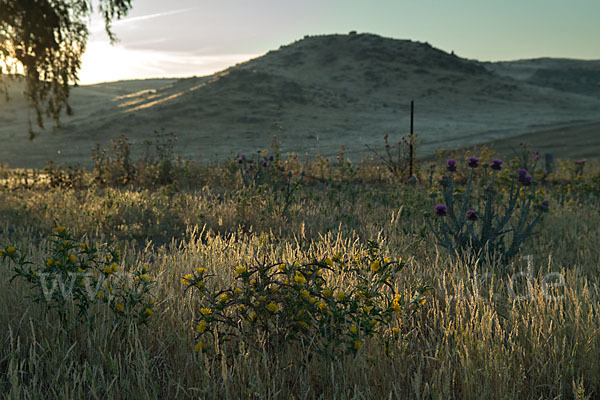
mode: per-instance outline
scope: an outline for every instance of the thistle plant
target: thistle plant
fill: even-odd
[[[75,240],[66,227],[56,227],[50,237],[51,247],[50,252],[41,266],[27,259],[26,255],[12,245],[0,251],[0,257],[7,263],[11,265],[13,274],[11,281],[18,279],[28,283],[33,301],[41,304],[49,310],[56,310],[64,327],[74,327],[85,321],[91,328],[94,317],[100,314],[100,309],[93,307],[99,304],[106,304],[119,322],[124,320],[145,324],[154,313],[154,302],[150,293],[155,281],[148,273],[148,265],[135,269],[122,262],[119,251],[107,245],[98,246],[82,240]]]
[[[499,256],[502,262],[506,263],[517,254],[523,242],[534,233],[534,229],[549,207],[549,202],[543,199],[543,191],[536,191],[533,176],[525,169],[519,169],[516,174],[502,171],[503,160],[493,159],[490,164],[482,164],[483,178],[476,178],[475,172],[480,166],[480,158],[471,157],[466,161],[470,170],[468,179],[464,186],[457,185],[454,180],[454,174],[457,170],[457,162],[453,159],[447,160],[446,174],[440,180],[440,194],[434,193],[430,196],[434,199],[441,195],[443,202],[434,206],[433,223],[429,217],[427,221],[439,244],[453,253],[471,252],[481,256],[493,257]]]
[[[257,343],[274,348],[302,343],[308,349],[318,353],[332,356],[340,351],[354,353],[361,349],[369,337],[377,336],[387,341],[400,334],[401,319],[409,312],[413,312],[425,303],[425,286],[416,288],[414,294],[399,293],[393,283],[398,271],[405,265],[401,259],[392,260],[379,254],[378,247],[372,242],[367,252],[353,256],[338,254],[304,263],[296,261],[291,262],[259,263],[255,265],[242,265],[234,268],[235,279],[231,287],[221,288],[210,287],[211,274],[204,267],[200,267],[193,273],[183,276],[182,281],[187,290],[195,290],[202,305],[194,325],[196,337],[195,351],[207,351],[211,343],[218,343],[222,351],[226,343],[232,344],[234,349],[255,347]],[[350,279],[355,283],[347,286],[340,285],[340,276]]]

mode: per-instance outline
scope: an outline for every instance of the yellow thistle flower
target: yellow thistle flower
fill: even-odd
[[[153,315],[154,312],[153,311],[151,308],[145,308],[145,311],[144,309],[145,314],[149,316]]]
[[[370,268],[371,266],[372,271],[377,272],[380,270],[381,265],[379,260],[376,260],[372,262]]]
[[[323,275],[323,271],[322,269],[318,269],[316,272],[316,275],[320,277]]]
[[[204,349],[204,345],[202,341],[199,341],[195,344],[194,349],[197,353],[198,352]]]
[[[360,341],[356,341],[353,346],[355,350],[357,350],[361,349],[363,345],[362,344]]]
[[[244,266],[238,266],[235,270],[235,274],[238,275],[240,275],[246,272],[247,272],[247,268]]]
[[[207,323],[205,321],[201,321],[197,324],[196,329],[196,331],[199,333],[204,333],[207,327]]]
[[[243,292],[243,290],[239,288],[235,288],[234,290],[234,294],[238,296],[242,294]]]
[[[104,268],[103,272],[106,274],[111,274],[113,272],[111,267],[109,266],[108,266]]]
[[[326,297],[330,297],[332,295],[332,291],[329,289],[324,289],[322,292],[322,294]]]
[[[306,284],[306,279],[303,275],[303,274],[298,271],[296,271],[296,274],[294,278],[294,281],[299,284],[302,285]]]
[[[77,269],[79,273],[83,272],[83,269],[79,267],[77,268],[79,269]]]
[[[46,266],[48,267],[52,266],[52,265],[54,262],[53,258],[49,258],[46,262]]]
[[[210,308],[201,308],[200,310],[201,314],[205,315],[209,315],[212,314],[212,309]]]
[[[262,295],[260,295],[259,298],[259,300],[264,302],[266,300],[266,296]]]
[[[250,321],[255,321],[257,317],[257,314],[254,312],[252,312],[249,317]]]
[[[240,304],[242,305],[239,305],[239,310],[241,311],[245,311],[246,307],[244,304]]]
[[[143,273],[146,273],[148,271],[149,267],[148,265],[143,265],[141,269]]]
[[[371,312],[372,306],[363,306],[365,307],[361,307],[361,311],[362,311],[367,314]]]
[[[386,263],[390,263],[391,260],[389,258],[385,257],[384,258],[384,262]]]
[[[253,280],[249,280],[251,281],[249,282],[251,286],[253,286],[257,283],[256,279],[251,279]]]
[[[283,263],[279,265],[278,268],[279,271],[284,272],[286,269],[286,264]]]
[[[331,258],[327,257],[325,260],[325,264],[329,266],[330,267],[334,266],[333,265],[333,260]]]
[[[272,302],[265,307],[269,310],[269,311],[274,313],[278,311],[279,310],[279,306],[276,303]]]
[[[310,304],[314,304],[316,301],[317,300],[313,297],[309,297],[308,300]]]
[[[423,298],[419,300],[419,304],[422,305],[424,305],[426,301],[426,298]]]
[[[88,249],[88,243],[86,242],[80,245],[80,249],[84,251]]]
[[[53,228],[53,231],[56,233],[60,233],[66,230],[66,227],[64,226],[61,226]]]
[[[394,335],[398,335],[399,331],[399,328],[395,327],[394,326],[391,330]]]
[[[146,282],[150,282],[151,281],[151,277],[150,276],[146,274],[142,274],[141,276],[140,274],[140,279]]]
[[[68,258],[70,262],[75,262],[76,260],[76,256],[74,254],[70,254]]]
[[[9,256],[15,253],[16,249],[15,247],[8,247],[7,249],[6,247],[6,252]]]
[[[307,299],[309,298],[309,294],[308,290],[304,289],[303,288],[300,292],[300,293],[303,298]]]
[[[229,298],[228,294],[226,293],[222,293],[219,297],[219,301],[223,303],[227,301]]]
[[[96,294],[96,299],[100,299],[103,295],[103,292],[102,291],[98,291],[97,296]]]
[[[346,295],[345,294],[343,291],[339,291],[338,293],[337,291],[336,298],[339,302],[340,301],[344,300]]]
[[[187,274],[181,279],[182,284],[187,285],[191,283],[194,279],[194,276],[191,274]]]
[[[124,311],[124,305],[122,304],[117,304],[116,307],[117,311],[122,312]]]
[[[112,272],[117,272],[118,270],[118,266],[117,264],[113,262],[111,265]]]
[[[319,302],[318,305],[318,307],[321,311],[327,308],[327,303],[323,302]]]
[[[349,330],[352,334],[356,334],[358,330],[358,327],[356,325],[352,325],[349,329]]]

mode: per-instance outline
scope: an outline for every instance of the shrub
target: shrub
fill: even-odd
[[[469,176],[464,186],[455,185],[454,176],[458,169],[456,159],[448,159],[446,170],[448,174],[443,176],[440,182],[440,191],[443,202],[434,207],[434,223],[430,218],[426,219],[439,244],[454,253],[471,252],[492,258],[498,255],[504,264],[517,254],[522,243],[534,233],[534,229],[544,212],[548,210],[549,202],[542,199],[544,192],[535,190],[536,182],[526,169],[521,169],[516,173],[506,173],[500,176],[503,162],[498,159],[491,160],[491,165],[483,164],[483,179],[475,179],[475,170],[479,167],[480,159],[475,157],[468,158]],[[432,199],[438,198],[438,194],[433,192]],[[473,186],[479,183],[479,189]]]
[[[52,246],[43,266],[37,266],[15,247],[8,247],[0,251],[0,257],[13,263],[13,276],[11,280],[19,279],[27,282],[33,292],[32,299],[50,309],[55,309],[66,328],[85,322],[91,326],[96,316],[94,305],[101,303],[107,304],[118,320],[125,320],[143,324],[154,314],[154,303],[150,292],[155,282],[148,273],[148,265],[135,269],[121,262],[120,251],[106,245],[99,247],[83,240],[75,240],[65,227],[56,227],[50,238]]]
[[[352,255],[337,255],[305,263],[291,262],[262,263],[251,266],[237,266],[234,271],[235,279],[231,287],[213,288],[209,286],[210,275],[206,268],[200,267],[192,274],[185,275],[182,280],[188,290],[196,290],[202,305],[199,311],[200,315],[194,324],[196,332],[196,351],[204,350],[215,341],[223,349],[226,342],[231,343],[233,349],[250,349],[258,343],[275,349],[300,343],[311,351],[332,356],[340,351],[354,353],[361,349],[368,338],[376,336],[388,344],[393,337],[399,334],[403,316],[416,310],[425,303],[426,286],[416,287],[414,295],[398,292],[394,283],[398,272],[405,265],[401,259],[391,260],[381,255],[377,245],[371,241],[367,253]],[[207,340],[206,335],[212,335],[214,340]]]

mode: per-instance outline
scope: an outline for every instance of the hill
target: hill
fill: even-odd
[[[103,144],[123,133],[138,144],[161,128],[180,136],[176,150],[186,156],[206,161],[225,158],[239,152],[249,153],[269,146],[275,133],[282,144],[283,150],[307,154],[335,154],[343,143],[347,155],[356,159],[370,146],[381,145],[383,136],[388,132],[392,140],[397,140],[408,131],[409,105],[414,98],[416,105],[416,129],[421,142],[420,155],[429,154],[437,149],[471,145],[509,138],[537,131],[600,121],[600,96],[583,83],[574,84],[562,74],[561,64],[539,62],[485,63],[461,58],[437,49],[426,43],[386,38],[370,34],[311,36],[211,76],[172,80],[126,81],[74,88],[72,101],[76,116],[64,119],[62,127],[55,132],[42,133],[33,143],[27,142],[25,105],[16,101],[0,106],[0,137],[5,144],[1,157],[12,166],[42,166],[49,159],[89,163],[89,150],[97,143]]]

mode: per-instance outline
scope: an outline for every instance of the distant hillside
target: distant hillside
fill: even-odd
[[[211,76],[176,80],[126,81],[74,88],[72,100],[76,115],[72,118],[65,118],[63,127],[54,133],[43,133],[33,144],[26,141],[26,108],[11,103],[0,107],[0,136],[7,145],[3,150],[2,158],[14,166],[42,165],[49,159],[89,163],[89,149],[96,143],[103,143],[123,133],[139,144],[159,128],[175,132],[180,138],[177,151],[187,156],[204,160],[223,159],[239,152],[249,153],[269,146],[275,133],[285,149],[303,154],[335,154],[343,144],[346,148],[346,154],[356,159],[367,152],[366,146],[381,146],[384,134],[389,133],[392,140],[397,140],[408,131],[408,109],[411,99],[416,103],[416,128],[421,142],[419,154],[428,154],[438,149],[476,144],[518,135],[537,130],[600,120],[600,99],[593,90],[553,75],[554,68],[534,68],[523,62],[493,64],[464,59],[437,49],[426,43],[386,38],[370,34],[341,35],[308,36],[303,39]],[[27,157],[16,156],[26,148]]]
[[[600,60],[583,60],[561,59],[542,58],[536,59],[491,63],[487,65],[490,70],[500,75],[509,77],[535,85],[552,88],[561,91],[595,97],[600,99]]]

